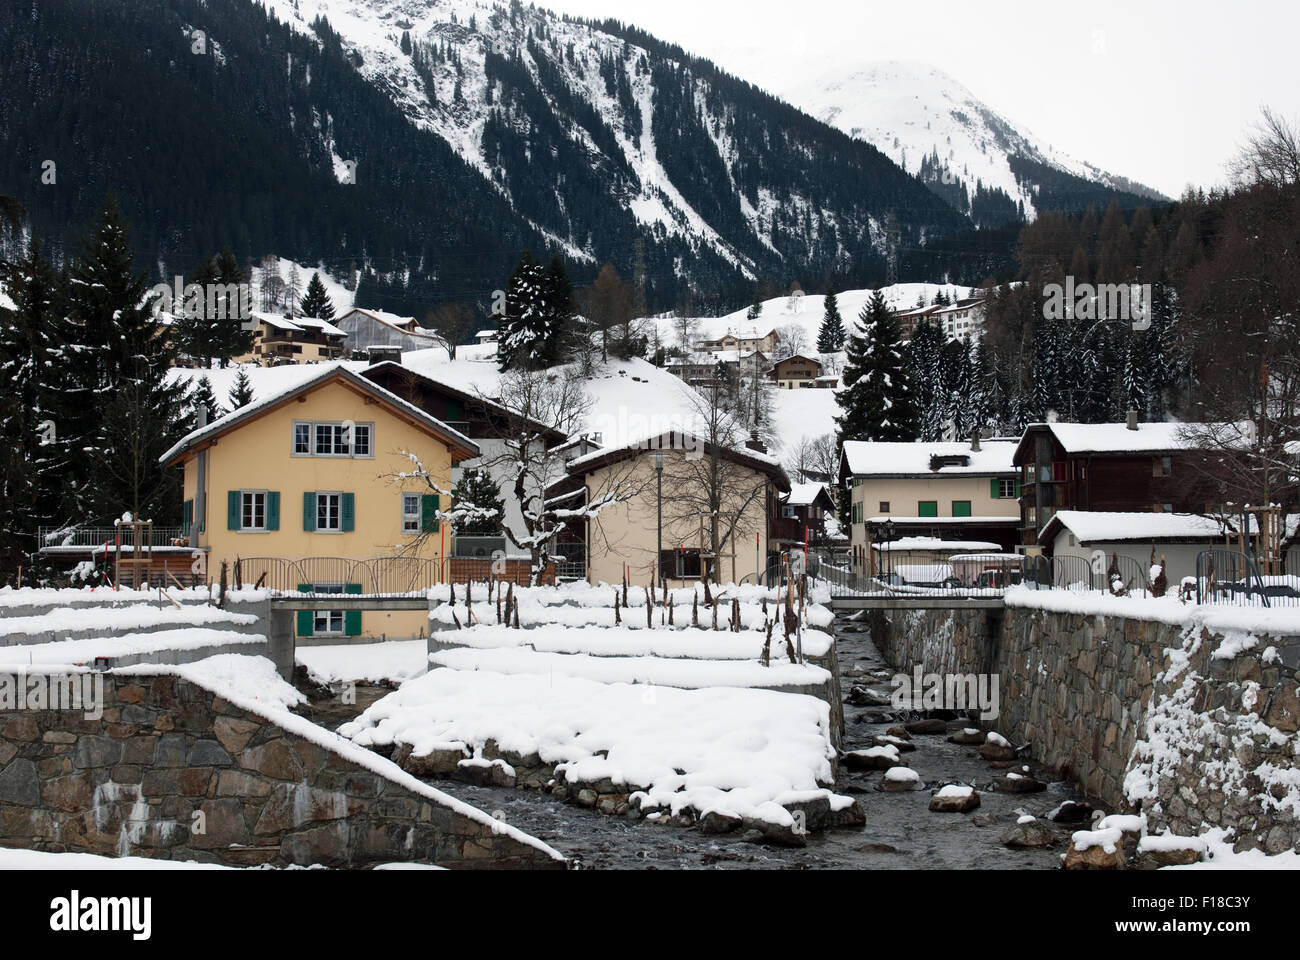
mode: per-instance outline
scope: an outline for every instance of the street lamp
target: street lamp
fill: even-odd
[[[656,565],[659,571],[660,591],[666,590],[663,568],[662,533],[662,477],[665,455],[661,450],[651,454],[655,466],[657,493],[657,542]]]
[[[884,541],[887,546],[885,554],[888,561],[888,574],[892,575],[893,571],[893,562],[892,547],[888,546],[893,541],[895,530],[895,522],[891,519],[887,519],[882,526],[884,537]]]

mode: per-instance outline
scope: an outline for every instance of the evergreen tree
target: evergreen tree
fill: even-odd
[[[198,411],[202,408],[206,413],[203,423],[211,423],[220,417],[224,415],[225,411],[216,399],[210,379],[205,374],[191,390],[188,397],[188,402],[190,410],[189,425],[191,429],[196,428],[199,423]]]
[[[946,436],[958,441],[968,436],[974,422],[971,409],[971,400],[973,386],[969,345],[965,340],[955,339],[945,344],[941,352],[940,363],[943,398],[943,418]]]
[[[184,433],[184,386],[167,378],[177,352],[153,316],[144,274],[136,274],[127,230],[114,199],[109,196],[100,219],[72,266],[69,313],[77,340],[67,372],[67,395],[82,413],[75,429],[70,489],[74,515],[83,522],[106,522],[126,511],[161,522],[178,519],[180,510],[179,478],[175,470],[164,471],[157,459]]]
[[[34,238],[23,256],[15,262],[0,264],[0,276],[15,307],[13,314],[0,313],[0,374],[6,386],[0,393],[0,563],[7,568],[22,562],[21,556],[38,546],[33,538],[39,525],[57,525],[67,519],[63,507],[72,428],[82,413],[67,404],[64,379],[59,370],[71,337],[64,313],[61,280],[43,253],[40,242]]]
[[[560,315],[572,317],[572,292],[562,262],[556,258],[548,268],[534,262],[530,251],[525,250],[507,285],[505,311],[499,318],[498,357],[502,372],[513,367],[534,370],[547,368],[559,362],[561,325]]]
[[[836,418],[840,446],[847,440],[910,441],[917,439],[918,414],[897,323],[882,294],[878,290],[859,316],[858,325],[860,331],[849,335],[846,346],[847,360],[843,377],[844,388],[836,395],[842,413]]]
[[[459,536],[498,536],[502,530],[504,513],[504,501],[497,483],[485,468],[466,468],[453,490],[454,512],[457,516],[453,523],[454,533]]]
[[[763,307],[758,290],[756,290],[754,296],[753,302],[747,312],[746,317],[748,321],[752,322],[757,320],[762,314]]]
[[[927,318],[917,324],[907,350],[908,369],[914,388],[914,398],[918,419],[918,439],[932,441],[940,439],[942,421],[944,417],[940,361],[943,344],[943,336],[936,325]]]
[[[842,318],[839,312],[835,291],[832,286],[828,291],[825,298],[824,318],[818,332],[817,347],[818,351],[825,354],[836,352],[843,349],[846,337]]]
[[[574,293],[564,260],[558,256],[554,256],[547,267],[544,277],[546,309],[549,318],[547,336],[543,346],[544,366],[551,366],[563,360],[562,344],[570,341],[576,325],[575,320]]]
[[[228,399],[231,411],[237,410],[253,402],[254,396],[251,381],[245,369],[241,366],[237,372],[235,379],[228,394]]]
[[[335,316],[335,309],[323,283],[320,278],[319,273],[314,272],[299,305],[300,312],[302,316],[324,320],[328,322],[333,320]]]

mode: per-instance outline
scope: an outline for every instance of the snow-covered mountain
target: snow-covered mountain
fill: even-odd
[[[952,188],[962,183],[971,197],[978,185],[1002,191],[1032,219],[1040,209],[1060,206],[1042,194],[1061,193],[1061,188],[1044,182],[1050,170],[1102,188],[1156,200],[1164,199],[1154,190],[1064,154],[998,114],[953,77],[930,65],[904,62],[880,62],[856,70],[838,68],[818,77],[802,78],[780,93],[795,105],[852,136],[874,145],[910,173]]]

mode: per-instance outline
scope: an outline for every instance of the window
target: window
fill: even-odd
[[[338,493],[325,493],[317,492],[316,497],[316,531],[333,531],[337,532],[342,530],[342,495]]]
[[[266,529],[266,491],[241,491],[241,520],[240,529],[245,531]]]
[[[971,501],[952,501],[952,517],[971,517]]]
[[[879,512],[882,514],[886,514],[890,512],[890,501],[879,501]]]
[[[419,494],[401,494],[401,511],[402,534],[419,534],[421,530],[421,498]]]
[[[292,451],[294,456],[339,457],[359,457],[368,458],[373,456],[373,423],[294,421]]]
[[[1169,477],[1172,473],[1172,458],[1168,456],[1153,458],[1153,477]]]
[[[1017,495],[1016,487],[1017,483],[1015,479],[998,479],[996,497],[999,498],[1015,498]]]
[[[923,517],[938,517],[938,512],[937,501],[920,501],[918,504],[918,516]]]
[[[342,634],[344,630],[344,610],[318,610],[313,612],[313,635],[326,634]],[[342,594],[345,586],[341,583],[317,583],[312,585],[313,592],[323,594]]]
[[[701,553],[700,549],[679,548],[675,550],[663,550],[660,556],[660,563],[665,575],[670,578],[679,579],[697,578],[701,576]]]
[[[794,507],[790,506],[782,506],[782,517],[792,519],[796,517],[796,512]]]

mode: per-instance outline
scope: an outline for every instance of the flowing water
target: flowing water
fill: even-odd
[[[1043,822],[1057,834],[1056,844],[1047,848],[1011,849],[999,840],[1023,812],[1041,817],[1065,800],[1083,798],[1031,762],[1034,775],[1048,784],[1045,791],[1023,795],[992,792],[992,779],[1001,773],[977,755],[976,748],[947,742],[945,734],[912,735],[917,750],[902,754],[900,761],[918,773],[924,788],[904,794],[875,791],[881,771],[855,772],[842,768],[834,790],[857,797],[866,814],[865,826],[809,834],[806,847],[781,847],[745,840],[741,834],[705,835],[696,830],[602,814],[534,791],[474,786],[457,782],[429,781],[434,785],[547,842],[584,869],[780,868],[784,869],[1057,869],[1071,832],[1080,826]],[[883,678],[891,672],[863,625],[840,615],[834,624],[844,689],[876,672]],[[845,703],[844,750],[862,749],[900,720],[889,705],[862,708]],[[970,813],[929,812],[930,788],[950,783],[970,784],[981,790],[981,806]],[[888,693],[888,679],[876,679],[875,688]]]

